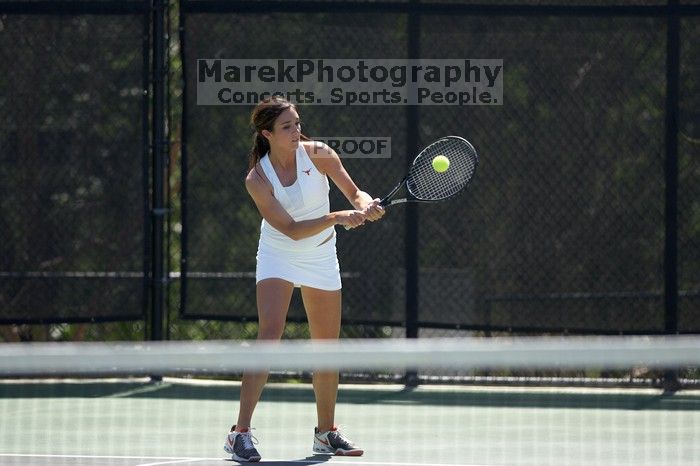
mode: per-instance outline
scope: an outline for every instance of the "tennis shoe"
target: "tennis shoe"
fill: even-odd
[[[341,433],[336,426],[333,429],[325,432],[319,432],[318,428],[315,428],[313,451],[316,453],[343,456],[363,456],[364,450],[358,447]]]
[[[232,459],[239,462],[256,462],[260,461],[261,457],[254,445],[257,441],[248,430],[244,432],[235,432],[235,424],[227,436],[224,446],[224,450],[228,453],[232,455]]]

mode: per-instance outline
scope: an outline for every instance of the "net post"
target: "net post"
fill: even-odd
[[[677,203],[678,187],[678,134],[680,55],[680,29],[679,6],[678,0],[669,0],[667,18],[666,83],[666,99],[665,144],[666,149],[665,166],[665,233],[664,266],[665,285],[664,290],[665,326],[665,334],[678,334],[678,255],[677,246],[678,226],[678,207]],[[665,391],[677,391],[680,387],[677,370],[664,370],[663,387]]]

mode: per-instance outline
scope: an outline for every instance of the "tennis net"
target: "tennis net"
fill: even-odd
[[[599,337],[461,338],[449,339],[250,342],[8,343],[0,345],[0,464],[112,464],[116,465],[217,464],[230,457],[222,449],[226,433],[236,421],[243,372],[269,370],[273,374],[256,408],[252,424],[263,461],[285,464],[345,463],[359,465],[700,465],[700,390],[696,380],[700,359],[700,338],[693,336],[667,337]],[[366,452],[361,458],[322,457],[311,452],[317,411],[310,373],[336,370],[342,373],[334,420]],[[583,387],[565,383],[600,373],[631,374],[636,370],[647,383],[634,386]],[[683,390],[672,392],[653,381],[670,379]],[[528,383],[491,385],[503,379]]]

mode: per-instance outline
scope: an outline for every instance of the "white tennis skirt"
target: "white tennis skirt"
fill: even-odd
[[[256,283],[268,278],[279,278],[293,283],[295,287],[305,286],[330,291],[342,289],[340,271],[336,248],[336,234],[325,243],[312,249],[299,251],[280,249],[260,241],[257,254],[256,277]]]

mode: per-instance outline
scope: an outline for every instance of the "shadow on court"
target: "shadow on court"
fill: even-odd
[[[444,407],[456,406],[504,408],[519,407],[635,410],[700,411],[700,396],[691,392],[668,394],[646,391],[631,390],[627,393],[617,390],[613,394],[609,391],[594,389],[571,391],[554,389],[545,391],[529,388],[503,390],[486,388],[472,389],[461,387],[444,387],[436,389],[430,387],[408,388],[345,385],[340,389],[338,403],[369,405],[437,406]],[[139,398],[228,401],[240,397],[239,385],[192,385],[185,383],[157,382],[98,382],[37,383],[29,382],[6,383],[0,384],[0,398]],[[271,384],[266,386],[262,399],[267,402],[306,403],[315,401],[311,384]]]
[[[300,464],[307,465],[321,464],[330,462],[333,458],[331,455],[312,455],[295,460],[264,460],[264,459],[257,463],[259,465],[293,466],[299,466]],[[239,463],[230,459],[225,460],[226,464],[236,465],[237,464],[249,464],[247,463]]]

